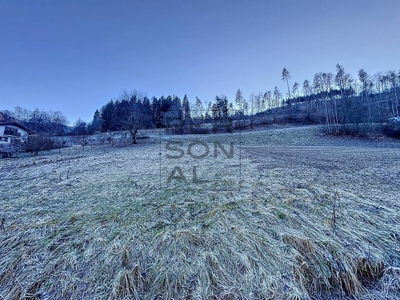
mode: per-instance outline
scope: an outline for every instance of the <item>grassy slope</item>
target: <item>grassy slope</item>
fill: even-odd
[[[85,150],[71,149],[35,157],[1,161],[0,217],[5,217],[5,232],[0,233],[0,299],[34,298],[41,299],[309,299],[337,298],[355,296],[361,299],[393,299],[400,296],[400,220],[398,198],[400,191],[398,184],[400,165],[399,144],[377,143],[320,137],[316,135],[318,128],[310,126],[221,135],[162,137],[161,143],[155,138],[144,140],[142,144],[122,148],[96,147]],[[188,155],[176,160],[166,158],[166,140],[182,140],[185,149],[192,140],[207,142],[211,151],[207,158],[194,160]],[[214,141],[234,143],[234,159],[228,159],[221,154],[214,159],[212,145]],[[188,181],[165,183],[174,166],[180,166]],[[197,166],[199,179],[208,179],[206,183],[191,182],[193,166]]]

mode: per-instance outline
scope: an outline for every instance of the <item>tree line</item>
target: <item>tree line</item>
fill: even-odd
[[[250,126],[261,123],[288,122],[325,124],[329,134],[360,134],[371,129],[374,123],[384,123],[390,120],[398,120],[400,108],[399,100],[400,86],[400,72],[392,71],[370,75],[364,69],[360,69],[357,78],[346,72],[342,65],[336,64],[336,73],[326,72],[319,72],[315,74],[313,80],[304,80],[302,86],[297,82],[291,83],[292,78],[288,69],[283,68],[281,78],[287,89],[285,96],[277,86],[267,92],[253,93],[246,99],[239,88],[233,101],[229,101],[226,96],[216,96],[214,102],[203,103],[197,96],[192,105],[185,94],[182,100],[177,96],[155,97],[149,98],[135,91],[129,93],[125,92],[116,100],[111,100],[99,110],[95,112],[92,122],[87,125],[87,133],[122,130],[129,130],[133,137],[140,128],[173,128],[175,133],[201,133],[205,130],[201,126],[207,123],[212,124],[213,129],[217,128],[234,129],[244,124]],[[248,121],[240,124],[239,119]]]
[[[400,72],[390,71],[386,73],[379,73],[372,76],[363,69],[360,69],[356,78],[347,73],[341,65],[337,63],[336,68],[336,73],[324,72],[316,73],[312,82],[306,79],[303,83],[303,90],[300,92],[299,84],[295,82],[291,89],[288,82],[291,78],[289,72],[285,68],[282,74],[282,79],[288,83],[288,96],[284,103],[291,108],[291,114],[296,113],[300,113],[306,111],[308,118],[316,118],[316,121],[325,123],[327,128],[327,132],[331,134],[345,134],[349,133],[356,134],[370,130],[372,124],[377,123],[381,124],[390,120],[398,120],[400,107],[399,101],[400,83]],[[318,120],[322,115],[325,120]]]
[[[267,92],[252,93],[246,98],[238,88],[234,101],[229,101],[225,95],[216,96],[213,102],[204,102],[197,97],[191,104],[186,94],[182,99],[175,95],[148,98],[145,94],[135,90],[131,92],[124,91],[118,98],[112,99],[94,112],[93,118],[89,123],[78,118],[72,129],[67,127],[67,119],[60,111],[28,110],[17,106],[13,111],[2,111],[9,119],[17,120],[33,131],[50,135],[88,135],[101,132],[122,131],[129,131],[133,143],[137,143],[136,136],[140,129],[165,128],[174,133],[205,133],[211,130],[215,132],[222,130],[228,131],[245,126],[267,123],[285,122],[326,124],[328,134],[359,134],[370,129],[374,123],[380,123],[399,118],[400,72],[392,71],[370,75],[364,69],[360,69],[356,78],[347,73],[342,65],[336,64],[336,73],[326,72],[317,72],[312,80],[304,80],[301,87],[296,81],[292,84],[290,71],[283,67],[281,78],[287,89],[285,96],[277,86]]]
[[[67,125],[68,121],[66,117],[62,112],[58,111],[47,111],[36,108],[33,110],[26,109],[19,106],[15,106],[14,110],[1,110],[2,121],[9,122],[13,122],[15,121],[23,125],[32,131],[39,134],[44,134],[57,136],[58,135],[65,135],[68,131]]]
[[[112,99],[99,109],[94,112],[93,120],[87,124],[80,120],[75,124],[78,134],[92,134],[101,132],[120,131],[129,131],[132,137],[132,142],[136,144],[136,134],[140,129],[165,128],[175,133],[190,133],[196,131],[204,123],[213,121],[216,127],[217,121],[228,120],[233,107],[229,105],[227,97],[223,95],[217,96],[214,103],[209,102],[208,106],[204,107],[200,99],[196,98],[196,104],[191,108],[187,95],[184,95],[183,99],[175,95],[169,96],[153,97],[150,98],[135,90],[131,92],[125,92],[116,100]]]

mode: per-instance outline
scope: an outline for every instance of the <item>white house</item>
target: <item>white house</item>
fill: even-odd
[[[31,134],[31,131],[22,125],[15,122],[0,122],[0,145],[10,144],[13,139],[20,139],[22,143],[23,141],[24,143],[27,139],[29,134]]]

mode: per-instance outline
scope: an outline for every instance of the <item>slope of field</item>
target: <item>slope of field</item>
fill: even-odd
[[[400,144],[392,141],[375,142],[321,136],[318,126],[301,127],[264,129],[259,131],[214,135],[167,136],[155,134],[139,144],[116,148],[107,145],[48,152],[37,156],[1,161],[0,218],[4,218],[4,228],[0,233],[0,299],[342,299],[355,297],[359,299],[400,299],[400,216],[399,212]]]

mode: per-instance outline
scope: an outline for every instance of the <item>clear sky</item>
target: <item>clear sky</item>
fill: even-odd
[[[225,94],[232,102],[239,87],[247,99],[251,93],[267,92],[277,86],[285,93],[285,85],[280,78],[284,66],[292,73],[291,85],[296,81],[301,85],[305,79],[312,80],[316,72],[335,72],[336,63],[342,64],[346,70],[356,77],[358,69],[363,68],[370,74],[399,69],[400,47],[400,0],[263,0],[258,1],[244,0],[108,0],[0,0],[0,109],[12,109],[17,105],[30,109],[61,110],[72,124],[79,118],[90,121],[95,111],[111,99],[117,98],[123,90],[137,89],[147,93],[148,97],[175,94],[182,98],[186,93],[192,103],[198,96],[203,102],[214,101],[216,95]]]

